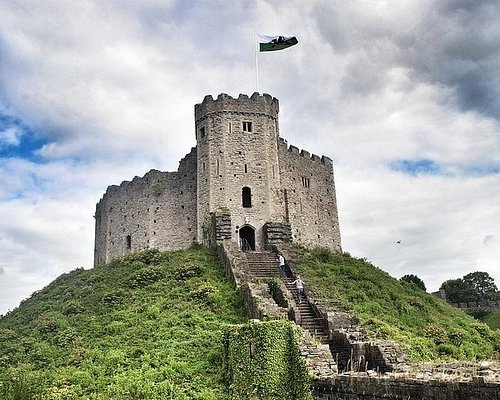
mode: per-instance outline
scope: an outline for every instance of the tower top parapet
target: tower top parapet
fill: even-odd
[[[276,119],[279,111],[279,100],[266,93],[262,94],[255,92],[250,96],[241,93],[238,98],[234,98],[227,94],[223,93],[218,95],[217,99],[214,100],[210,94],[206,96],[201,104],[195,104],[195,121],[197,121],[210,113],[225,112],[254,113],[265,114]]]

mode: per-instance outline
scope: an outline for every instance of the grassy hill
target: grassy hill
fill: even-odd
[[[227,395],[222,378],[223,332],[228,325],[246,321],[238,296],[213,256],[206,248],[194,247],[189,250],[165,253],[150,251],[130,255],[107,265],[88,270],[78,269],[61,276],[44,289],[35,293],[15,310],[0,319],[0,396],[1,400],[56,399],[120,400],[125,399],[226,399]],[[336,309],[350,311],[374,337],[395,339],[401,343],[413,361],[444,359],[497,359],[500,346],[500,333],[410,284],[400,282],[364,260],[322,249],[309,251],[301,249],[295,266],[309,286]],[[262,352],[263,359],[269,361],[269,356]],[[268,364],[268,371],[277,369]],[[268,332],[273,324],[264,327]]]
[[[225,390],[219,369],[223,343],[222,330],[225,325],[246,321],[238,297],[213,257],[206,249],[192,248],[186,251],[166,253],[151,251],[131,255],[121,260],[89,270],[78,269],[59,277],[47,287],[33,295],[12,312],[0,319],[0,398],[4,400],[36,399],[40,398],[69,400],[74,399],[223,399]]]
[[[363,259],[354,258],[347,254],[333,253],[326,249],[319,248],[311,251],[301,249],[295,267],[306,283],[320,297],[327,300],[336,309],[347,311],[355,315],[374,337],[393,339],[401,343],[412,361],[424,361],[442,359],[474,360],[479,359],[498,359],[500,347],[500,334],[487,326],[441,300],[425,292],[412,284],[399,281],[380,269]]]

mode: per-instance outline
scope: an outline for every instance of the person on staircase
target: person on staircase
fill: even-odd
[[[300,275],[297,275],[296,279],[292,283],[293,285],[294,283],[298,292],[298,296],[299,304],[301,303],[302,299],[303,296],[305,301],[304,288],[304,282],[301,280]]]
[[[282,253],[278,253],[278,257],[276,261],[278,261],[280,270],[281,270],[284,275],[285,273],[285,259]]]

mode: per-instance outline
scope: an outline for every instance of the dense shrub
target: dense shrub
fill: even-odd
[[[200,277],[203,273],[203,268],[199,265],[185,265],[180,267],[175,270],[175,279],[181,281],[196,277]]]
[[[138,288],[146,286],[156,282],[163,278],[165,274],[162,268],[158,267],[147,267],[149,268],[144,268],[134,273],[130,278],[128,282],[128,286],[132,288]]]

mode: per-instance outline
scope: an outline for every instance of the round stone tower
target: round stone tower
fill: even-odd
[[[264,225],[268,222],[282,222],[285,217],[284,203],[282,199],[278,158],[278,143],[279,129],[278,120],[279,104],[277,99],[265,94],[254,93],[251,97],[240,95],[237,99],[223,93],[215,100],[210,96],[206,96],[202,103],[195,106],[195,123],[197,146],[197,201],[198,241],[203,243],[203,226],[211,212],[225,212],[231,214],[231,239],[251,249],[260,250],[264,244]]]

